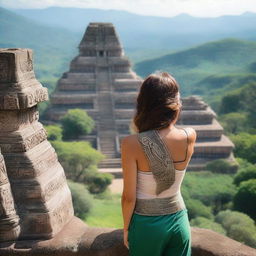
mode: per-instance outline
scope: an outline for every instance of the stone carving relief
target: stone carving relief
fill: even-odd
[[[21,231],[19,239],[36,238],[48,238],[52,236],[62,229],[64,224],[74,216],[71,194],[68,187],[64,171],[58,160],[55,150],[47,140],[47,133],[43,126],[39,122],[39,112],[36,104],[43,101],[48,100],[48,95],[47,88],[43,87],[34,77],[32,55],[32,51],[25,49],[0,49],[0,83],[2,78],[6,80],[5,87],[0,87],[0,145],[5,160],[6,170],[0,162],[0,241],[4,240],[1,236],[4,232],[5,237],[11,238],[15,240],[15,237],[6,232],[6,220],[1,218],[5,216],[15,215],[16,210],[19,217],[15,216],[15,220],[19,220]],[[7,70],[16,73],[18,82],[16,87],[12,85],[14,84],[6,74]],[[13,58],[11,64],[6,61],[9,57]],[[62,199],[65,188],[65,201]],[[57,204],[52,203],[53,199]],[[60,213],[57,211],[64,211]]]
[[[14,93],[12,94],[8,94],[4,96],[4,103],[3,105],[4,109],[18,109],[19,107],[19,100],[17,96],[18,95]]]
[[[20,229],[19,222],[19,218],[16,214],[15,204],[6,169],[3,156],[0,153],[0,241],[6,241],[15,239],[18,237]]]
[[[5,165],[3,161],[3,157],[1,155],[0,158],[1,156],[0,163],[0,186],[8,182],[8,179]]]
[[[33,71],[33,64],[32,55],[30,51],[27,51],[26,57],[25,55],[24,57],[19,59],[19,64],[20,70],[24,73]]]
[[[9,67],[9,62],[7,57],[3,56],[2,58],[1,56],[0,67],[0,82],[4,82],[8,81],[9,78],[10,80]]]

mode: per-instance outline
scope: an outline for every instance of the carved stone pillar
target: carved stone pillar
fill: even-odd
[[[17,207],[17,213],[20,219],[20,234],[19,239],[47,239],[52,237],[61,230],[64,225],[73,217],[74,213],[71,194],[66,181],[66,177],[63,169],[58,160],[56,152],[47,140],[47,134],[42,124],[38,122],[39,116],[37,108],[37,104],[48,99],[48,95],[47,88],[43,87],[36,79],[33,71],[32,50],[28,49],[0,49],[0,146],[3,154],[15,204]]]
[[[19,219],[19,218],[16,213],[13,196],[7,174],[4,159],[1,153],[0,154],[0,242],[14,240],[18,238],[20,232]]]

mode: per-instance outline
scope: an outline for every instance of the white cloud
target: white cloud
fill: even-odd
[[[52,6],[72,7],[87,8],[113,9],[120,10],[124,10],[135,13],[144,15],[165,16],[174,16],[184,12],[194,16],[211,17],[231,14],[235,15],[243,13],[247,11],[256,12],[256,0],[182,0],[0,0],[0,5],[5,7],[14,8],[44,8]]]

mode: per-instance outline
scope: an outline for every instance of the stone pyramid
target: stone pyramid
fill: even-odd
[[[80,139],[90,141],[94,147],[101,151],[107,157],[101,162],[101,167],[120,166],[119,139],[120,135],[125,134],[129,131],[130,123],[130,118],[134,112],[134,105],[136,96],[140,85],[142,81],[131,69],[131,63],[125,55],[114,26],[110,23],[90,23],[86,29],[85,33],[79,45],[79,55],[74,58],[70,64],[70,70],[64,73],[58,82],[56,89],[51,96],[51,103],[45,115],[46,119],[54,122],[58,122],[60,117],[65,114],[68,109],[75,108],[80,108],[86,110],[89,115],[96,121],[96,126],[94,130],[90,135],[81,137]]]
[[[212,110],[210,106],[205,103],[199,96],[191,96],[182,99],[182,103],[183,105],[181,114],[179,119],[177,123],[177,127],[192,127],[196,130],[197,134],[197,140],[196,142],[193,156],[189,165],[189,170],[204,170],[206,165],[209,161],[222,158],[227,160],[231,162],[235,162],[233,151],[234,145],[228,137],[224,135],[224,131],[222,126],[220,124],[216,119],[216,113]]]

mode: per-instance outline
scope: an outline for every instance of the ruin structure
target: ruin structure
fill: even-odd
[[[12,240],[16,237],[20,239],[50,238],[60,231],[65,224],[72,218],[74,214],[71,194],[66,181],[66,177],[63,169],[58,160],[56,152],[47,140],[47,134],[42,124],[38,121],[39,115],[37,108],[37,104],[48,99],[48,95],[47,88],[43,87],[36,79],[33,71],[32,50],[28,49],[0,49],[0,146],[2,155],[0,155],[0,201],[1,205],[0,214],[0,240]]]
[[[74,58],[70,64],[70,70],[64,73],[59,80],[55,91],[51,96],[51,103],[45,115],[47,120],[58,122],[61,116],[65,114],[68,109],[75,108],[80,108],[86,110],[89,115],[94,119],[96,124],[95,128],[90,135],[80,137],[81,140],[87,140],[91,142],[93,146],[102,152],[107,157],[102,161],[101,166],[120,167],[119,141],[119,137],[128,133],[131,117],[134,111],[135,99],[142,79],[135,74],[131,69],[131,63],[125,55],[114,26],[110,23],[90,23],[79,45],[79,55]]]
[[[223,128],[217,120],[216,117],[216,113],[212,110],[210,106],[205,103],[199,96],[191,96],[182,99],[182,111],[179,118],[177,122],[177,127],[191,127],[195,129],[197,134],[197,138],[192,158],[189,164],[189,170],[205,170],[206,163],[212,160],[219,159],[225,159],[232,163],[235,163],[233,152],[234,145],[228,137],[224,135],[224,131]],[[237,170],[234,168],[234,172]]]
[[[107,157],[100,163],[100,167],[121,167],[120,154],[120,149],[121,139],[125,136],[129,135],[131,131],[131,122],[135,112],[136,99],[142,80],[131,69],[131,65],[128,59],[124,56],[124,52],[113,24],[109,23],[90,23],[79,45],[79,55],[74,58],[70,64],[70,70],[64,73],[59,80],[56,88],[51,97],[51,104],[46,112],[45,116],[48,121],[57,122],[70,108],[80,108],[86,110],[89,115],[96,121],[96,126],[90,135],[84,136],[80,136],[80,139],[90,141],[92,145],[103,153]],[[207,161],[219,158],[233,159],[232,152],[234,145],[227,137],[223,135],[223,129],[216,119],[216,115],[212,109],[197,96],[192,96],[187,98],[183,98],[183,111],[177,124],[184,127],[189,126],[195,128],[198,133],[198,137],[194,154],[191,162],[189,168],[195,170],[203,170]]]

